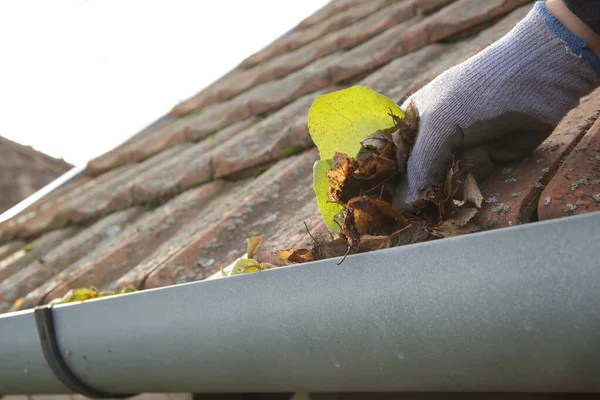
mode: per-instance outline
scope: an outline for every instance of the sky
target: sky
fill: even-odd
[[[245,58],[268,44],[328,2],[324,0],[279,1],[257,0],[37,0],[1,0],[0,5],[0,135],[76,165],[84,165],[88,160],[113,148],[169,111],[174,105],[196,93],[234,67]]]

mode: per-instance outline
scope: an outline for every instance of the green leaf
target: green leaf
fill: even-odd
[[[340,228],[334,221],[336,216],[343,211],[343,207],[336,203],[328,202],[327,194],[329,189],[329,183],[326,175],[328,170],[332,167],[333,163],[332,159],[327,159],[323,160],[320,160],[315,163],[313,167],[313,183],[319,209],[329,230],[333,232],[338,232]]]
[[[229,275],[230,276],[236,275],[244,273],[247,268],[251,266],[259,266],[259,262],[253,259],[245,258],[239,258],[235,263]]]
[[[404,119],[404,113],[394,101],[383,95],[363,86],[355,86],[317,97],[311,106],[308,113],[308,128],[313,141],[319,150],[321,159],[331,159],[336,151],[354,158],[361,148],[361,141],[369,135],[379,130],[386,131],[395,125],[390,113]]]

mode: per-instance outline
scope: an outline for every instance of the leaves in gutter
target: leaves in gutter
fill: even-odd
[[[262,239],[258,236],[254,236],[246,239],[247,243],[247,252],[246,257],[239,258],[234,264],[229,274],[228,275],[222,267],[221,272],[222,276],[229,276],[257,272],[276,267],[275,265],[268,263],[259,261],[255,259],[255,252],[262,243]]]
[[[412,212],[398,212],[391,205],[394,190],[406,168],[406,164],[418,134],[418,116],[411,102],[404,112],[387,108],[388,126],[381,126],[382,110],[378,111],[377,120],[380,127],[360,141],[360,148],[355,155],[321,148],[320,143],[329,143],[320,137],[328,132],[323,126],[328,122],[312,118],[315,134],[311,128],[311,113],[315,107],[314,103],[309,112],[309,129],[321,154],[333,154],[331,166],[326,174],[329,188],[326,194],[327,203],[339,205],[342,211],[331,221],[327,221],[328,213],[322,212],[331,231],[329,240],[317,239],[308,232],[313,241],[312,248],[291,248],[277,251],[277,257],[286,263],[295,264],[342,256],[341,263],[347,255],[383,249],[475,232],[480,229],[475,218],[483,198],[475,180],[468,167],[453,157],[443,182],[426,189],[418,200],[414,202]],[[342,103],[335,109],[348,110],[346,103],[352,103],[339,95],[346,90],[349,96],[356,95],[349,88],[341,91],[326,104],[338,100]],[[345,120],[356,121],[355,126],[371,117],[351,114],[339,116]],[[332,129],[339,138],[339,123],[334,121]],[[361,96],[371,96],[368,92],[360,90]],[[374,107],[367,107],[363,112],[372,112]],[[345,148],[354,149],[355,145],[344,144]],[[357,134],[353,132],[347,136],[356,139]],[[315,110],[315,115],[323,115]],[[315,188],[319,185],[315,178]],[[324,205],[321,199],[318,206]]]

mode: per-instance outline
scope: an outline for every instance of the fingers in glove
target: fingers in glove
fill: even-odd
[[[502,163],[516,160],[529,154],[543,142],[552,132],[554,128],[553,124],[544,122],[532,116],[517,112],[511,111],[492,119],[479,121],[470,126],[463,129],[464,135],[463,147],[485,146],[491,159],[496,163]]]
[[[417,139],[407,163],[406,173],[402,175],[401,181],[394,192],[393,206],[398,210],[410,210],[413,202],[421,196],[422,192],[433,184],[443,181],[447,170],[450,165],[454,151],[462,143],[463,135],[459,128],[445,123],[445,130],[441,130],[439,124],[432,124],[422,118]]]

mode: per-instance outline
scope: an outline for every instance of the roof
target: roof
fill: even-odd
[[[365,85],[399,102],[446,69],[466,59],[505,34],[531,9],[532,1],[517,0],[369,0],[340,0],[331,2],[295,27],[291,32],[241,62],[238,68],[187,100],[175,106],[160,125],[89,162],[83,178],[69,184],[0,225],[0,312],[6,312],[16,299],[23,298],[23,308],[42,304],[65,294],[69,289],[93,286],[101,290],[114,290],[129,285],[145,289],[205,279],[246,252],[246,237],[259,234],[264,240],[257,256],[266,262],[277,262],[274,250],[305,246],[310,240],[303,223],[315,234],[326,232],[312,190],[312,167],[318,156],[307,130],[307,110],[317,95],[353,85]],[[553,133],[531,156],[499,168],[480,185],[486,202],[479,215],[484,228],[491,229],[600,210],[600,90],[596,90],[567,115]]]
[[[0,136],[0,194],[0,214],[10,208],[35,192],[73,167],[72,165],[61,159],[57,159],[35,150],[29,146],[25,146]]]

